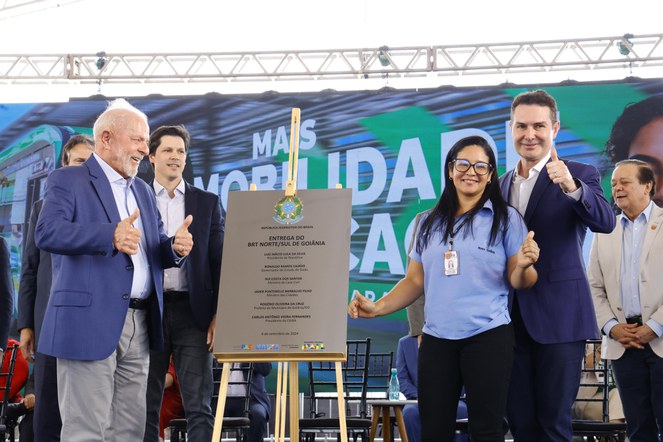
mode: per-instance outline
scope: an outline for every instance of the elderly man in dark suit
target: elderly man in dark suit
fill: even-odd
[[[603,193],[598,170],[592,166],[559,158],[553,144],[560,127],[555,99],[543,90],[521,93],[512,101],[510,126],[515,149],[520,157],[517,167],[501,177],[500,182],[504,198],[523,215],[527,227],[536,233],[536,240],[540,248],[540,257],[536,265],[539,281],[529,289],[516,291],[513,295],[511,313],[516,339],[516,345],[507,410],[509,423],[516,442],[572,441],[571,411],[579,385],[585,339],[598,337],[593,305],[582,256],[582,245],[588,228],[595,232],[610,233],[615,225],[615,216]]]
[[[40,333],[40,352],[57,357],[58,394],[62,424],[61,439],[68,442],[119,441],[137,441],[143,438],[145,426],[145,399],[150,349],[161,349],[163,345],[162,313],[163,309],[163,269],[180,264],[193,248],[193,240],[187,229],[193,218],[186,218],[171,239],[164,233],[153,192],[145,182],[135,178],[140,161],[148,154],[147,145],[149,128],[146,115],[122,99],[112,102],[94,123],[95,153],[80,167],[69,167],[54,170],[48,178],[44,203],[35,231],[36,246],[52,253],[53,279],[50,298]]]
[[[154,167],[155,179],[153,185],[159,210],[168,233],[177,229],[187,215],[193,215],[194,220],[189,229],[197,246],[188,257],[186,265],[179,269],[166,270],[164,276],[164,328],[165,348],[161,351],[152,351],[150,355],[150,367],[147,396],[147,417],[145,441],[157,442],[159,435],[159,412],[162,401],[165,377],[172,354],[187,422],[187,438],[194,442],[206,442],[211,440],[213,429],[211,402],[213,390],[212,359],[223,239],[223,222],[218,195],[191,186],[182,178],[190,142],[190,135],[183,126],[161,126],[151,134],[149,142],[149,158]]]
[[[36,397],[33,421],[34,433],[37,441],[60,441],[61,422],[58,404],[56,358],[40,353],[37,348],[41,326],[50,294],[52,266],[50,253],[36,248],[34,233],[38,218],[44,201],[39,199],[33,205],[23,255],[18,300],[18,329],[20,333],[20,348],[25,359],[34,363],[34,392]],[[94,140],[86,135],[77,134],[71,137],[63,147],[61,162],[62,167],[82,165],[91,155],[94,149]]]

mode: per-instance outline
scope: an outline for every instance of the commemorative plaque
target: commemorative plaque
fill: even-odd
[[[296,195],[284,196],[283,191],[238,191],[229,193],[219,295],[214,352],[219,361],[289,361],[344,360],[347,334],[347,300],[349,269],[351,207],[351,189],[324,189],[320,190],[298,190]]]

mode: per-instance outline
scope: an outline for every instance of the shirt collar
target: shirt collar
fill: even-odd
[[[645,224],[649,222],[653,208],[654,203],[651,200],[650,202],[645,208],[636,218],[633,222],[635,222],[642,218]],[[623,227],[631,220],[627,217],[623,213],[621,218],[622,226]]]
[[[125,178],[123,177],[95,152],[93,152],[93,155],[98,162],[109,182],[115,184],[131,185],[136,177]]]
[[[161,194],[161,192],[166,191],[165,187],[163,186],[155,179],[153,183],[153,186],[157,195]],[[174,190],[178,192],[179,194],[184,195],[185,191],[185,182],[183,178],[182,178],[179,183]]]
[[[549,160],[551,157],[551,155],[549,151],[548,154],[541,159],[530,171],[530,174],[532,171],[536,171],[537,175],[539,174],[545,165]],[[518,164],[515,169],[514,178],[519,177],[523,178],[518,174]]]

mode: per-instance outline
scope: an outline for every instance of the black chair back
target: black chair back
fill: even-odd
[[[367,402],[369,361],[371,338],[363,340],[347,340],[347,360],[342,363],[342,375],[343,393],[346,410],[346,421],[348,433],[356,440],[357,436],[361,434],[362,440],[368,440],[371,421],[368,417]],[[316,433],[336,433],[340,437],[340,423],[338,417],[332,417],[331,413],[337,408],[336,362],[320,361],[308,362],[310,406],[310,419],[300,419],[300,439],[314,440]],[[323,401],[330,404],[329,417],[325,411],[320,410],[319,406]],[[353,412],[352,405],[356,405],[356,412]]]
[[[12,382],[16,360],[19,350],[18,343],[11,346],[8,346],[6,351],[9,356],[7,367],[5,367],[3,361],[0,361],[0,394],[1,398],[0,407],[0,435],[4,441],[5,440],[7,433],[13,433],[13,426],[11,429],[8,420],[7,413],[9,405]]]
[[[586,349],[582,364],[580,388],[574,406],[573,432],[575,436],[602,438],[607,440],[624,441],[626,437],[626,422],[610,422],[609,410],[610,392],[615,386],[609,361],[601,359],[601,340],[587,340]],[[599,403],[601,410],[600,419],[592,419],[581,416],[586,407]]]

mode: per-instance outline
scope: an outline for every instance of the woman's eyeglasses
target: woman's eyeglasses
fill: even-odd
[[[476,174],[481,176],[486,175],[492,170],[492,165],[485,162],[481,162],[471,163],[467,160],[461,159],[457,159],[452,162],[455,169],[459,172],[464,173],[468,171],[472,166]]]

